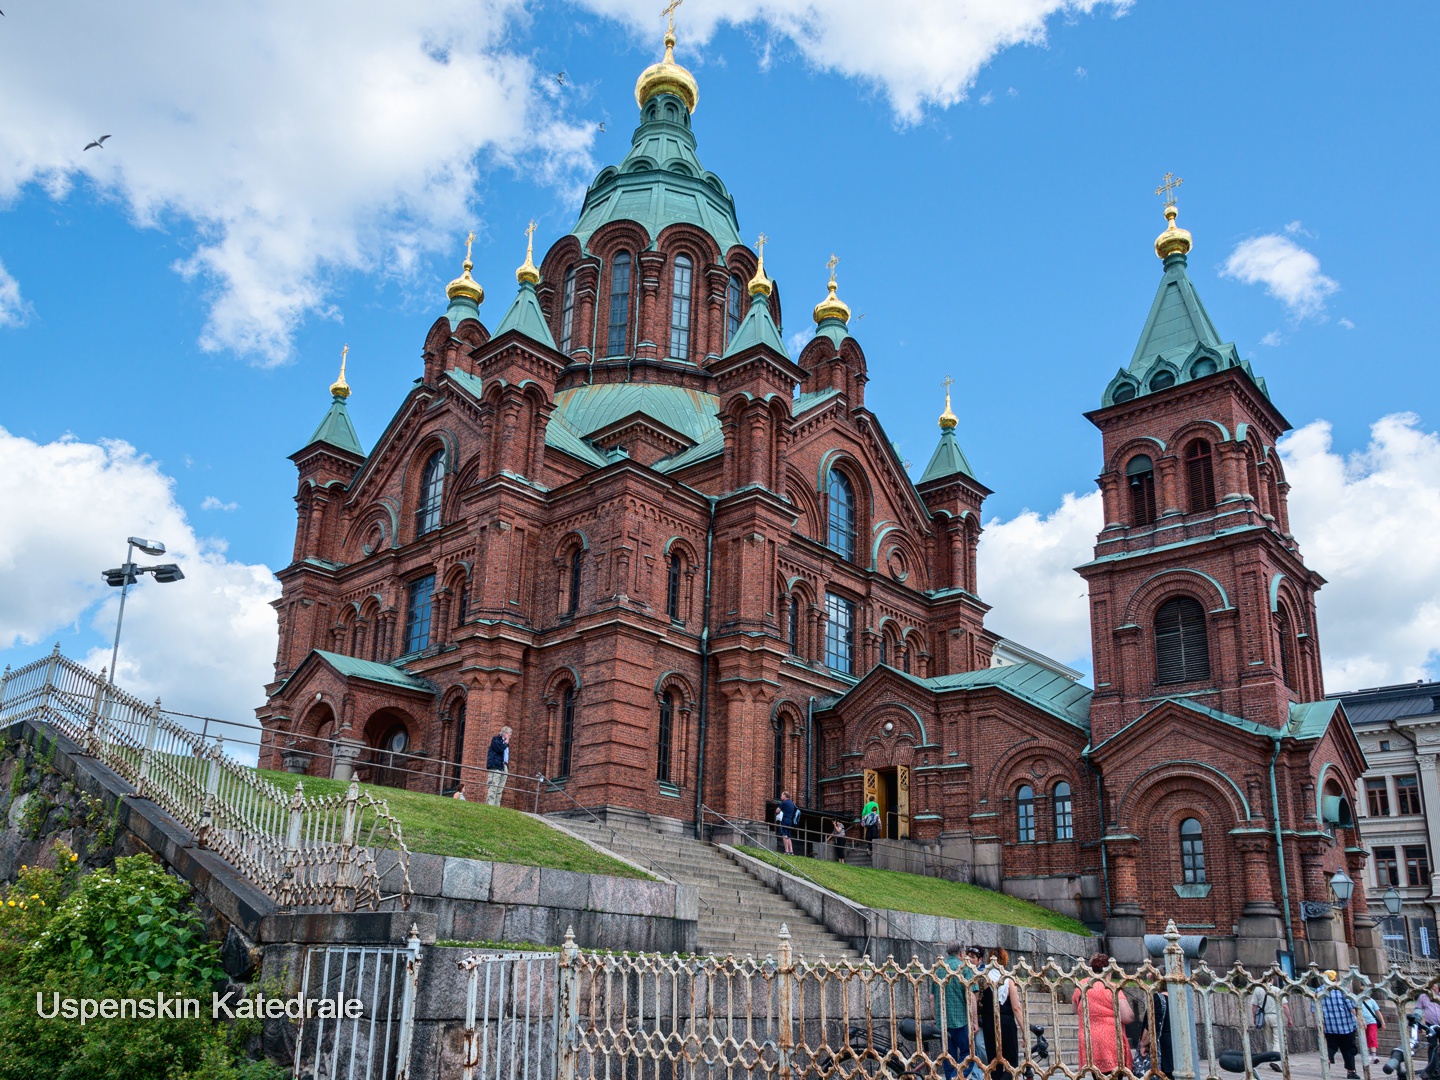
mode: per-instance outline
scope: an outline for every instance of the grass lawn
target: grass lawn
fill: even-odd
[[[746,854],[810,880],[838,894],[866,906],[1025,927],[1062,931],[1089,936],[1089,930],[1080,922],[1018,898],[968,884],[888,870],[848,866],[844,864],[793,856],[789,857],[747,845],[739,849]]]
[[[621,877],[649,879],[648,875],[526,815],[510,809],[388,787],[361,784],[361,790],[387,802],[390,812],[400,821],[405,844],[412,851]],[[296,781],[303,778],[306,795],[326,795],[347,790],[347,782],[259,769],[259,774],[286,792],[293,791]]]

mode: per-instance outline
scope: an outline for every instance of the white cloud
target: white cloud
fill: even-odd
[[[197,5],[176,0],[143,4],[36,4],[8,14],[0,54],[0,202],[37,183],[57,199],[82,180],[125,206],[138,226],[164,228],[177,221],[196,227],[196,245],[176,268],[208,285],[212,298],[202,343],[277,362],[287,357],[294,328],[309,314],[333,315],[330,279],[336,271],[360,268],[405,275],[422,252],[457,249],[456,235],[472,224],[479,162],[526,159],[542,179],[585,157],[594,126],[561,123],[535,86],[549,77],[516,51],[509,35],[526,16],[521,0],[417,0],[403,5],[372,0],[263,0],[243,5]],[[102,149],[81,150],[101,133],[113,136]]]
[[[1320,641],[1328,690],[1332,692],[1432,677],[1440,648],[1440,476],[1440,434],[1424,431],[1416,415],[1400,412],[1373,423],[1368,446],[1346,456],[1333,451],[1331,424],[1319,419],[1293,432],[1280,445],[1290,489],[1290,524],[1308,564],[1329,580],[1318,596]]]
[[[27,320],[30,310],[29,306],[22,298],[18,282],[0,262],[0,328],[21,326]]]
[[[1283,302],[1295,319],[1317,316],[1323,312],[1326,299],[1340,288],[1338,282],[1321,273],[1319,259],[1287,237],[1277,234],[1266,234],[1241,241],[1230,255],[1221,271],[1221,276],[1235,278],[1247,284],[1263,284],[1269,294]]]
[[[1355,323],[1347,317],[1341,317],[1338,321],[1338,325],[1347,330],[1353,330],[1355,327]]]
[[[815,336],[813,329],[797,331],[786,340],[792,358],[798,357],[800,353]]]
[[[1277,328],[1268,332],[1260,338],[1260,344],[1269,347],[1277,347],[1281,345],[1283,341],[1282,335]]]
[[[1303,227],[1303,223],[1299,220],[1295,220],[1288,223],[1284,226],[1284,231],[1290,235],[1299,235],[1314,239],[1316,235]]]
[[[680,60],[686,62],[684,52],[708,40],[721,20],[736,25],[757,24],[773,36],[788,39],[812,66],[866,82],[884,91],[896,115],[905,122],[916,122],[928,106],[948,107],[966,98],[980,70],[999,52],[1017,45],[1044,45],[1047,21],[1057,15],[1073,18],[1105,6],[1118,15],[1129,9],[1131,0],[907,0],[881,7],[869,0],[837,0],[821,5],[812,0],[690,0],[681,11]],[[593,10],[623,19],[649,42],[658,36],[653,0],[579,0]],[[765,41],[759,48],[769,54],[773,41]]]
[[[1083,79],[1088,77],[1088,72],[1086,68],[1082,66],[1077,66],[1074,73],[1077,78]]]
[[[1019,93],[1018,89],[1014,87],[1009,87],[1007,90],[1007,95],[1010,97],[1018,97]]]
[[[978,98],[978,103],[982,106],[988,106],[992,104],[994,99],[994,95],[992,91],[987,91]]]
[[[225,512],[233,512],[239,508],[239,504],[235,502],[225,502],[210,494],[204,498],[201,505],[201,509],[207,511],[219,510]]]
[[[993,607],[986,624],[1000,634],[1061,661],[1088,670],[1091,645],[1087,588],[1073,568],[1092,559],[1095,540],[1104,523],[1099,491],[1079,496],[1066,494],[1060,507],[1046,517],[1028,509],[1006,522],[995,518],[986,524],[977,555],[980,595]]]
[[[179,563],[186,580],[164,586],[147,577],[129,591],[116,683],[148,700],[160,695],[169,708],[238,721],[254,720],[252,709],[263,702],[263,685],[272,677],[277,638],[276,615],[269,605],[280,590],[268,567],[229,560],[223,542],[199,538],[174,499],[173,483],[155,463],[124,442],[85,443],[68,439],[42,445],[0,430],[0,551],[0,649],[42,642],[51,634],[87,619],[106,642],[113,633],[119,591],[104,586],[100,572],[123,562],[127,535],[154,536],[169,545],[163,561]],[[97,671],[111,660],[108,645],[76,659]]]

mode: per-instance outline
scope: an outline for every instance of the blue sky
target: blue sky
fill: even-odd
[[[1082,416],[1133,349],[1161,272],[1150,243],[1164,225],[1153,189],[1166,170],[1182,176],[1179,223],[1195,234],[1190,273],[1220,331],[1266,378],[1276,403],[1304,435],[1300,475],[1314,478],[1299,537],[1312,565],[1343,583],[1329,632],[1342,644],[1366,618],[1408,628],[1381,648],[1357,641],[1326,660],[1333,688],[1438,673],[1440,569],[1417,542],[1437,521],[1435,360],[1416,334],[1428,324],[1440,276],[1429,254],[1426,179],[1436,175],[1437,6],[1219,3],[1077,7],[1043,2],[1045,42],[1006,46],[1033,26],[984,34],[917,4],[836,3],[818,30],[799,3],[739,7],[740,25],[717,21],[718,3],[681,8],[679,57],[700,80],[699,154],[736,195],[743,235],[768,232],[767,268],[780,284],[787,337],[808,329],[831,251],[871,367],[866,399],[919,473],[935,445],[943,375],[955,376],[962,446],[994,496],[989,500],[992,625],[1071,661],[1084,661],[1082,582],[1067,573],[1094,537],[1085,499],[1098,469],[1099,436]],[[221,569],[202,588],[215,593],[239,566],[245,598],[214,610],[220,623],[262,602],[259,567],[283,567],[293,544],[293,453],[323,415],[342,343],[350,344],[351,414],[369,447],[420,370],[419,350],[473,223],[484,319],[493,325],[510,299],[529,217],[542,250],[569,230],[585,183],[629,146],[635,75],[657,57],[661,20],[637,0],[527,6],[437,0],[428,21],[374,29],[395,39],[383,47],[365,41],[367,10],[289,73],[237,66],[154,74],[165,55],[147,28],[97,23],[79,34],[120,34],[89,86],[46,74],[72,41],[73,20],[33,0],[14,0],[0,33],[0,89],[20,107],[0,122],[0,423],[22,465],[0,492],[0,583],[47,580],[65,603],[0,603],[0,662],[17,662],[57,640],[78,657],[102,644],[107,624],[95,573],[119,561],[125,532],[168,522]],[[146,477],[133,526],[98,511],[66,519],[33,485],[72,482],[51,446],[63,437],[93,451],[74,491],[120,467]],[[252,708],[263,615],[249,610],[243,677],[220,703],[190,675],[161,676],[162,653],[136,642],[134,679],[237,714]],[[283,7],[261,4],[214,28],[217,38],[285,32]],[[441,94],[426,88],[425,64],[471,80]],[[1385,536],[1340,544],[1329,532],[1369,528]],[[973,0],[973,23],[1007,5]],[[107,132],[107,148],[80,153],[86,140]],[[58,529],[85,534],[84,543],[56,543]],[[116,459],[115,439],[144,456]]]

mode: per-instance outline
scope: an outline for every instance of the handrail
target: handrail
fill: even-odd
[[[937,876],[945,880],[969,882],[973,862],[933,852],[924,848],[919,848],[916,855],[928,865],[937,865],[945,869],[953,868],[957,876],[945,874],[925,876]],[[788,825],[794,839],[813,844],[833,844],[835,839],[830,832]],[[858,833],[848,831],[845,837],[847,847],[853,850],[868,842]],[[757,832],[777,828],[779,824],[749,819],[742,819],[748,824],[758,827]],[[843,814],[819,814],[822,818],[844,820]]]

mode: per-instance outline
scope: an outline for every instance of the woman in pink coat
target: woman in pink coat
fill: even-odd
[[[1129,1044],[1123,1035],[1124,1026],[1134,1021],[1134,1013],[1128,999],[1118,988],[1113,988],[1102,974],[1111,961],[1106,954],[1098,953],[1090,958],[1090,967],[1095,976],[1086,980],[1075,991],[1072,1001],[1079,1023],[1080,1069],[1090,1068],[1099,1073],[1113,1072],[1122,1066],[1130,1068],[1133,1063]]]

